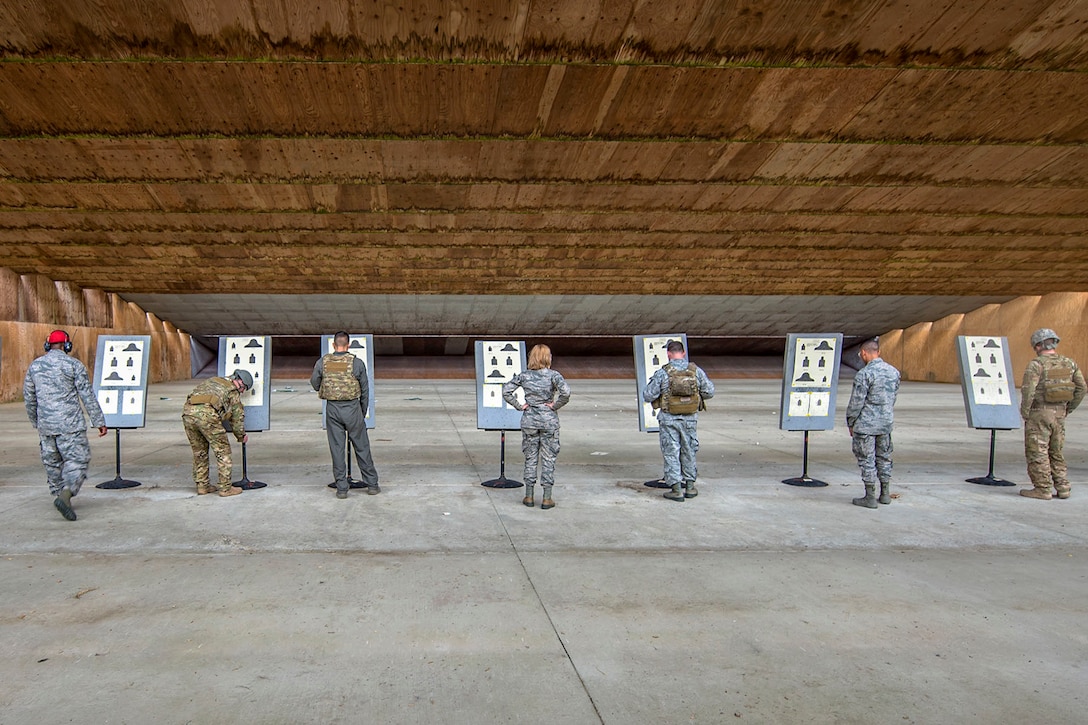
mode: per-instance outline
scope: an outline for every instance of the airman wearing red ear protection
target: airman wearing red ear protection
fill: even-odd
[[[44,343],[45,353],[30,364],[24,380],[23,394],[28,417],[39,433],[41,456],[55,507],[67,519],[73,521],[77,518],[70,502],[78,493],[85,479],[91,453],[86,433],[87,423],[84,410],[101,437],[107,433],[104,415],[91,387],[86,368],[82,362],[68,355],[72,349],[71,339],[64,330],[52,331]]]

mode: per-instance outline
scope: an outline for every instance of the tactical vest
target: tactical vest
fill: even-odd
[[[358,399],[362,393],[359,381],[353,376],[353,365],[356,357],[349,353],[339,355],[331,353],[325,355],[322,359],[322,379],[319,391],[319,398],[336,401]]]
[[[697,367],[689,363],[686,369],[680,370],[669,363],[661,368],[668,374],[667,384],[663,387],[657,407],[669,413],[678,415],[695,413],[704,408],[698,384],[697,373]]]
[[[1042,375],[1040,381],[1043,401],[1047,403],[1065,403],[1073,400],[1075,388],[1073,377],[1075,369],[1073,362],[1063,356],[1049,356],[1040,356],[1042,368]]]
[[[225,413],[224,408],[229,391],[235,387],[230,379],[222,377],[214,377],[201,384],[187,398],[186,402],[191,405],[211,405],[221,416]]]

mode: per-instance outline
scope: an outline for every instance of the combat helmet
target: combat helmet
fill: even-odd
[[[1047,328],[1041,328],[1034,332],[1031,337],[1031,343],[1033,347],[1038,345],[1046,340],[1053,339],[1056,343],[1060,342],[1060,338],[1054,330]]]
[[[248,371],[241,369],[236,369],[231,377],[240,380],[245,386],[247,390],[252,389],[253,385],[253,380],[252,376]]]

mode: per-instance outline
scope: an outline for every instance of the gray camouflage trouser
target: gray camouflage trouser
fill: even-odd
[[[697,420],[676,418],[668,421],[659,419],[659,442],[664,462],[664,480],[669,486],[694,484],[697,478],[696,454],[699,448],[697,433]]]
[[[538,480],[544,487],[550,487],[554,485],[554,470],[560,448],[559,429],[522,429],[522,451],[525,457],[524,482],[528,487],[534,485]]]
[[[875,485],[879,483],[890,483],[892,468],[892,454],[893,450],[891,434],[885,434],[871,435],[854,432],[852,439],[852,450],[858,462],[863,483],[867,485]]]
[[[78,493],[86,477],[86,473],[91,457],[91,451],[85,430],[57,435],[40,435],[41,459],[45,468],[50,491],[53,496],[57,496],[63,488],[69,489],[74,497]]]

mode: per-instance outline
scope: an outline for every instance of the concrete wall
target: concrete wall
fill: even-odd
[[[988,305],[966,314],[949,316],[932,322],[920,323],[905,329],[892,330],[881,336],[882,357],[900,369],[906,380],[958,383],[960,379],[955,340],[958,335],[993,335],[1008,337],[1014,372],[1019,376],[1034,355],[1029,337],[1037,328],[1048,327],[1054,329],[1063,339],[1058,351],[1073,358],[1083,367],[1088,365],[1088,324],[1084,321],[1088,308],[1088,293],[1056,293],[1043,296],[1024,296],[1000,305]]]
[[[0,269],[0,339],[2,343],[0,354],[0,403],[21,400],[23,377],[30,362],[44,352],[42,346],[51,330],[61,328],[68,332],[74,344],[72,355],[82,360],[93,374],[98,335],[102,334],[151,335],[149,375],[151,383],[190,378],[190,336],[114,294],[96,290],[83,289],[69,283],[54,281],[40,275],[20,275],[7,269]]]

